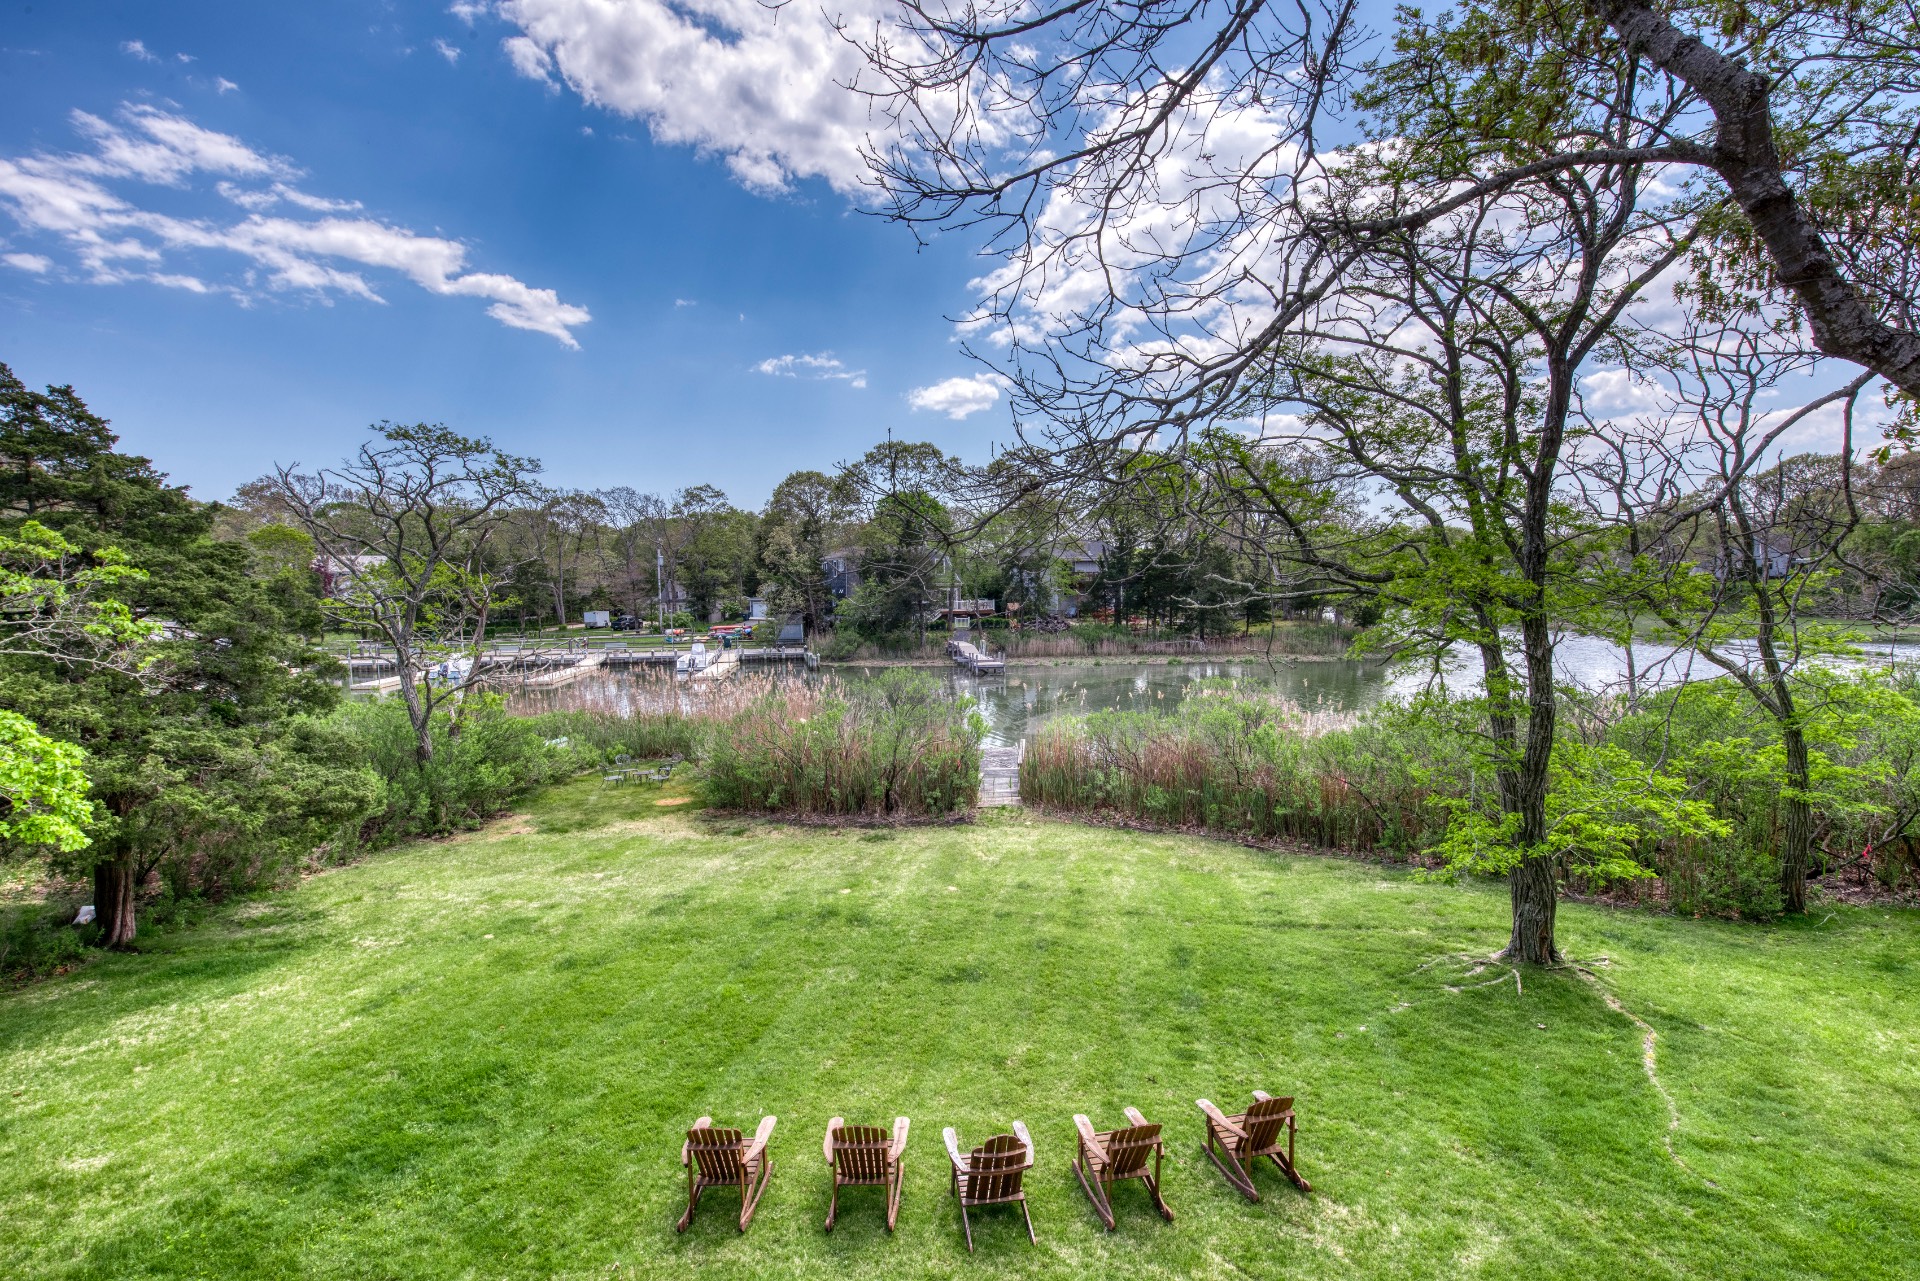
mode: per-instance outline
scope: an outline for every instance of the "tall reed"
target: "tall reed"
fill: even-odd
[[[832,682],[812,687],[789,685],[772,688],[716,728],[707,742],[705,796],[710,803],[723,808],[816,816],[941,817],[970,808],[978,795],[982,725],[964,700],[952,700],[931,680],[920,673],[894,672],[849,691]]]
[[[1431,800],[1469,782],[1453,776],[1452,753],[1411,722],[1329,717],[1277,700],[1242,697],[1195,698],[1174,714],[1110,712],[1044,726],[1030,741],[1020,771],[1021,798],[1029,803],[1065,811],[1102,812],[1165,826],[1199,828],[1262,839],[1293,839],[1331,848],[1412,855],[1440,837],[1447,817]]]

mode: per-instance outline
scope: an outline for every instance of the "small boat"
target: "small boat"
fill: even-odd
[[[681,655],[676,661],[675,668],[676,676],[689,677],[705,671],[713,662],[715,656],[702,641],[694,641],[691,646],[688,653]]]

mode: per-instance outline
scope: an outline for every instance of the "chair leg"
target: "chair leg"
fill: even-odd
[[[1025,1220],[1030,1239],[1030,1243],[1037,1246],[1037,1241],[1026,1199],[1023,1194],[1019,1203]]]
[[[684,1233],[692,1221],[702,1189],[701,1189],[694,1175],[690,1170],[689,1179],[687,1208],[675,1226],[676,1233]]]
[[[1311,1193],[1311,1185],[1301,1176],[1297,1172],[1287,1157],[1275,1153],[1271,1155],[1275,1164],[1292,1183],[1303,1192]]]
[[[1311,1193],[1311,1186],[1303,1177],[1298,1174],[1294,1159],[1295,1155],[1295,1141],[1297,1126],[1293,1118],[1289,1116],[1288,1125],[1288,1151],[1284,1162],[1280,1162],[1276,1155],[1276,1163],[1281,1165],[1288,1178],[1303,1192]]]
[[[971,1236],[970,1223],[967,1213],[967,1209],[963,1202],[961,1209],[963,1224],[963,1228],[969,1253],[973,1252],[974,1248]]]
[[[829,1233],[833,1231],[837,1216],[837,1197],[839,1185],[837,1173],[833,1177],[829,1212],[825,1222],[825,1231]]]
[[[1153,1203],[1166,1222],[1170,1223],[1174,1222],[1174,1215],[1163,1199],[1160,1187],[1161,1161],[1160,1153],[1156,1150],[1154,1174],[1150,1177],[1143,1174],[1143,1179],[1149,1190]]]
[[[743,1233],[747,1230],[758,1203],[771,1177],[773,1162],[770,1156],[762,1156],[762,1168],[756,1181],[749,1173],[748,1181],[743,1183],[743,1203],[738,1230]]]
[[[1076,1157],[1073,1163],[1073,1169],[1096,1214],[1109,1232],[1115,1230],[1115,1220],[1105,1186],[1087,1164],[1084,1148]]]
[[[1260,1202],[1260,1196],[1249,1174],[1241,1165],[1238,1158],[1223,1142],[1220,1146],[1221,1153],[1227,1158],[1224,1162],[1214,1151],[1213,1136],[1210,1129],[1208,1142],[1204,1149],[1209,1158],[1233,1187],[1254,1204]]]
[[[904,1159],[895,1168],[891,1184],[888,1189],[888,1198],[886,1220],[887,1230],[891,1233],[895,1230],[904,1183]]]

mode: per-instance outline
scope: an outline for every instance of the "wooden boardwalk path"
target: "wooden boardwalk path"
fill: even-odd
[[[1020,802],[1018,788],[1019,763],[1024,753],[1024,743],[1013,747],[989,747],[982,749],[981,784],[977,807],[1019,806]]]

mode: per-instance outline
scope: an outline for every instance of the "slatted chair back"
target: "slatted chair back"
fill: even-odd
[[[1257,1100],[1248,1108],[1241,1125],[1247,1136],[1246,1151],[1259,1152],[1274,1146],[1294,1101],[1292,1097]]]
[[[703,1127],[688,1131],[687,1139],[699,1176],[707,1182],[739,1182],[743,1176],[741,1157],[743,1148],[742,1133],[738,1128]]]
[[[848,1182],[883,1182],[889,1177],[889,1156],[892,1145],[892,1135],[879,1127],[858,1125],[844,1125],[836,1128],[833,1133],[835,1164],[840,1180]]]
[[[1135,1175],[1145,1168],[1159,1141],[1162,1125],[1155,1123],[1112,1132],[1105,1137],[1104,1144],[1107,1172],[1105,1177],[1110,1181]]]
[[[992,1137],[970,1153],[967,1170],[961,1177],[961,1199],[970,1204],[983,1204],[1012,1199],[1020,1194],[1025,1170],[1032,1164],[1027,1147],[1014,1135],[1004,1134]]]

